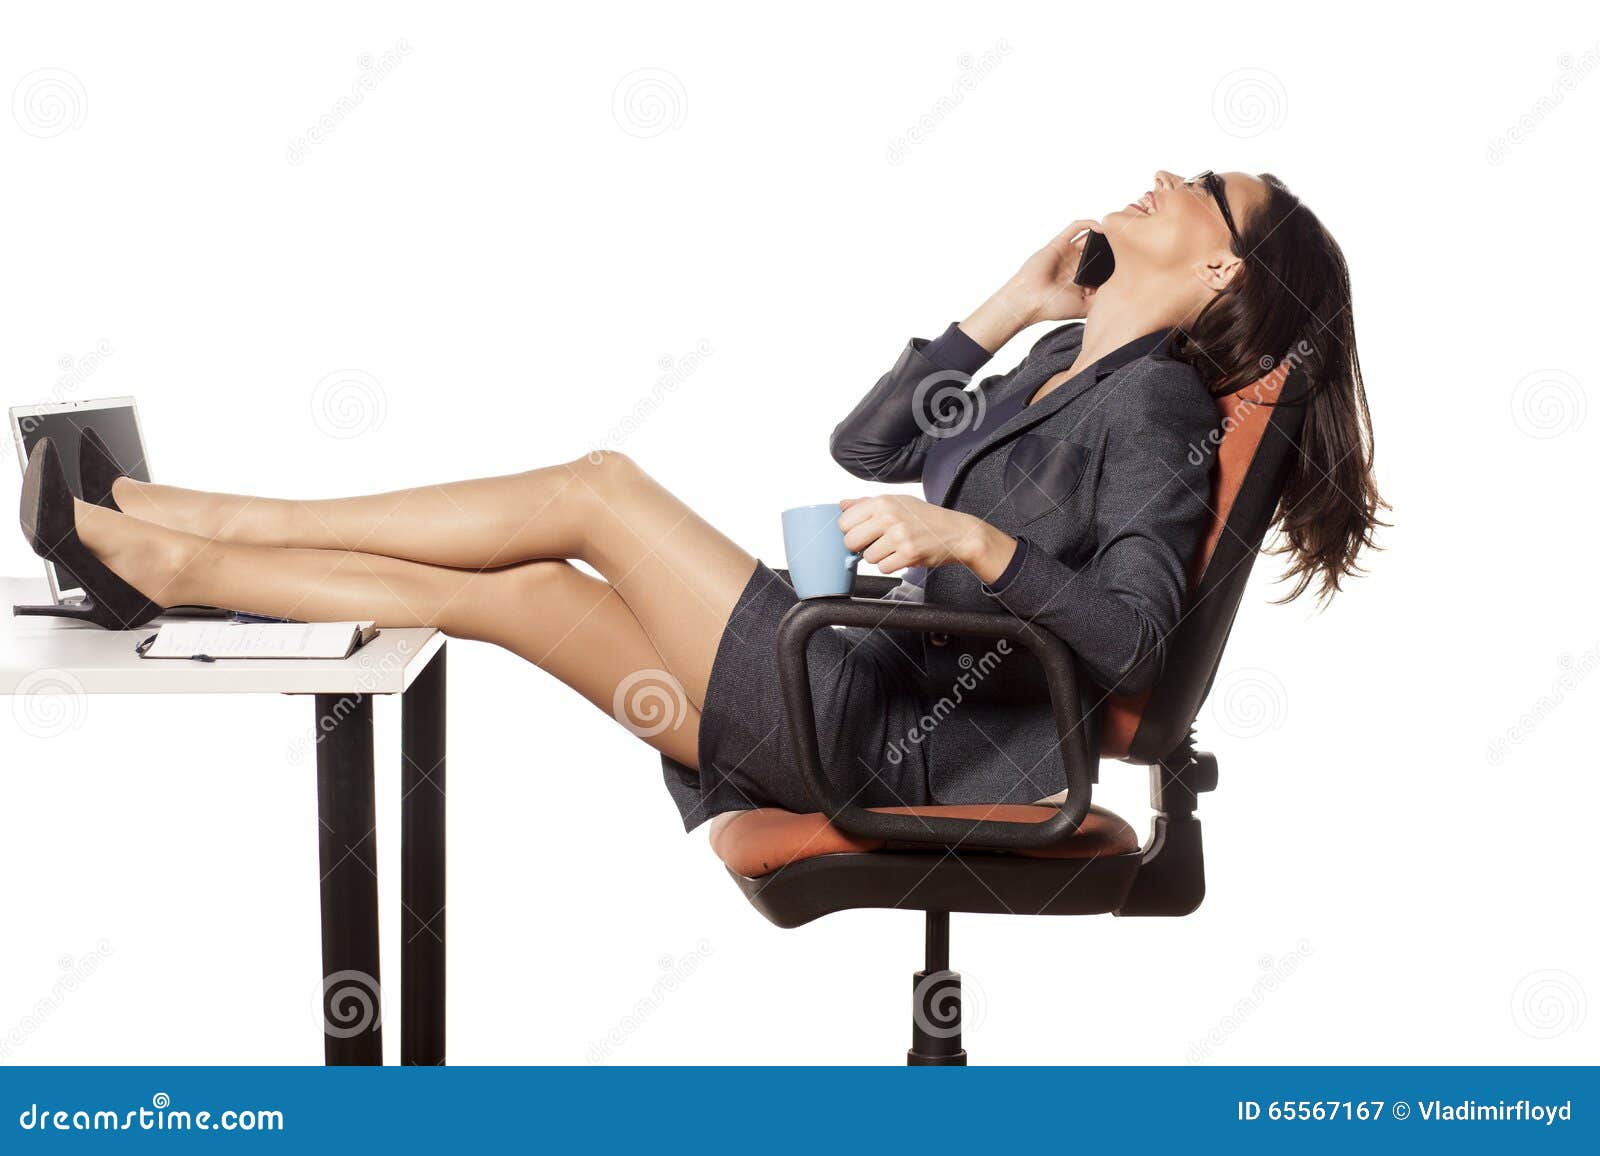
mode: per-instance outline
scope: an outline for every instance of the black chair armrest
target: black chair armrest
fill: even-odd
[[[900,580],[892,577],[866,574],[857,574],[853,576],[852,595],[861,598],[881,598],[903,584]],[[793,586],[791,574],[787,569],[777,569],[773,571],[787,584]]]
[[[1096,757],[1083,727],[1074,656],[1064,641],[1012,615],[943,607],[924,603],[855,598],[824,598],[800,602],[786,613],[777,632],[777,665],[786,714],[805,787],[820,809],[841,829],[857,836],[901,842],[980,847],[1014,851],[1040,849],[1065,842],[1074,835],[1089,812]],[[1041,823],[955,819],[884,813],[833,799],[821,764],[806,650],[807,641],[820,628],[837,625],[1007,639],[1025,645],[1040,662],[1046,675],[1059,738],[1058,748],[1068,783],[1068,796],[1057,815]]]

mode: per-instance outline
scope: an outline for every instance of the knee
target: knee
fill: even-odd
[[[569,468],[587,491],[603,495],[622,493],[635,486],[647,476],[631,457],[619,451],[597,449],[570,463]]]

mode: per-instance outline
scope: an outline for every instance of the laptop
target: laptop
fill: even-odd
[[[131,396],[100,399],[13,407],[9,411],[11,432],[21,466],[25,468],[30,452],[42,437],[51,437],[59,453],[72,491],[79,499],[78,462],[80,435],[84,426],[91,426],[103,440],[127,475],[145,483],[152,479],[135,400]],[[71,605],[82,598],[80,583],[70,572],[49,562],[44,563],[52,599],[56,605]]]
[[[40,438],[50,437],[58,449],[71,492],[82,500],[78,471],[80,435],[85,426],[94,428],[126,475],[139,481],[151,482],[149,461],[134,397],[123,397],[11,407],[8,416],[20,466],[25,469],[30,452]],[[83,599],[81,583],[65,568],[47,561],[43,562],[52,599],[52,605],[12,606],[14,615],[50,615],[55,607],[70,607]],[[203,618],[227,617],[240,622],[281,622],[289,620],[205,606],[168,606],[165,616]]]

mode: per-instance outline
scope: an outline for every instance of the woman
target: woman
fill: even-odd
[[[1379,507],[1344,261],[1330,235],[1275,177],[1208,173],[1189,181],[1158,171],[1153,189],[1101,222],[1075,221],[970,316],[933,342],[915,341],[833,434],[833,456],[858,478],[923,483],[927,500],[899,494],[847,500],[839,521],[848,547],[904,581],[894,596],[1018,614],[1064,638],[1098,688],[1133,693],[1152,685],[1182,607],[1187,566],[1207,521],[1209,455],[1196,455],[1218,421],[1213,398],[1259,378],[1264,360],[1309,348],[1300,453],[1278,513],[1293,598],[1313,584],[1331,596],[1371,542]],[[91,437],[84,446],[84,502],[72,500],[52,446],[36,446],[24,484],[22,524],[34,548],[80,576],[102,626],[134,626],[167,605],[204,604],[307,620],[371,619],[390,627],[429,625],[508,648],[547,670],[657,748],[687,829],[719,812],[771,805],[810,811],[783,724],[772,658],[775,628],[796,597],[787,585],[618,453],[599,454],[526,473],[341,500],[291,501],[198,492],[121,478]],[[811,669],[824,759],[859,806],[1036,800],[1062,789],[1040,670],[1026,652],[983,653],[981,685],[931,735],[915,723],[983,651],[968,640],[827,630],[812,638]],[[1015,334],[1038,321],[1079,321],[1046,333],[1018,367],[954,398],[949,394]],[[1097,291],[1078,288],[1072,279],[1090,225],[1110,239],[1116,271]]]

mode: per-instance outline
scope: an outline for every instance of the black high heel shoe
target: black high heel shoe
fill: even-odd
[[[104,441],[92,427],[84,426],[81,431],[79,442],[79,467],[80,493],[84,501],[121,512],[112,495],[113,484],[118,478],[126,475]]]
[[[162,609],[105,566],[82,542],[76,530],[73,500],[59,454],[49,438],[41,438],[30,454],[22,486],[20,520],[26,538],[36,554],[70,571],[85,591],[82,603],[54,608],[60,616],[88,621],[109,629],[133,629],[160,614]]]

